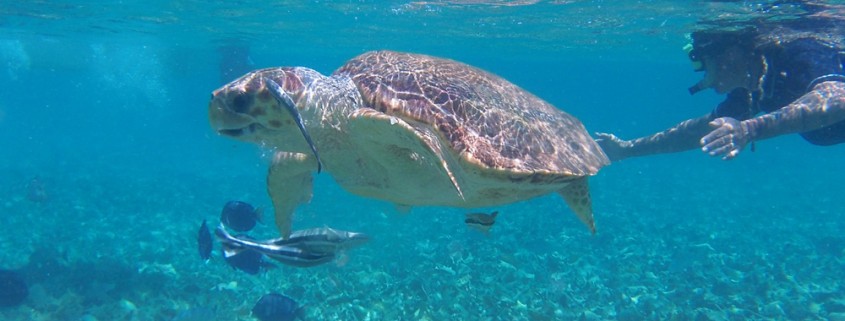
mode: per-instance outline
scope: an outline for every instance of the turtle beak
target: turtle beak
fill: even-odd
[[[243,93],[236,93],[237,88],[233,88],[223,87],[213,92],[209,106],[209,120],[212,128],[220,134],[233,137],[241,136],[255,131],[259,125],[256,119],[252,116],[246,113],[238,112],[234,106],[230,106],[230,101],[236,101],[228,98],[233,95],[246,95]]]
[[[231,111],[223,106],[212,102],[209,108],[209,119],[212,127],[221,134],[225,134],[231,136],[240,136],[238,135],[231,135],[231,134],[244,129],[255,123],[255,121],[251,116],[244,114],[239,114]]]

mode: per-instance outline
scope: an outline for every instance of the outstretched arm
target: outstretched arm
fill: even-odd
[[[752,141],[761,140],[787,134],[805,132],[821,128],[845,120],[845,82],[833,81],[826,81],[817,85],[809,92],[790,104],[776,111],[743,121],[725,117],[716,119],[709,124],[715,128],[701,140],[702,150],[713,156],[722,156],[724,160],[731,159],[737,156],[747,143]]]
[[[708,125],[714,118],[711,113],[700,117],[684,121],[671,128],[655,134],[628,141],[620,139],[613,134],[603,133],[596,133],[598,138],[597,141],[611,161],[617,161],[625,158],[643,156],[655,154],[679,152],[694,149],[699,147],[699,139],[713,129]]]

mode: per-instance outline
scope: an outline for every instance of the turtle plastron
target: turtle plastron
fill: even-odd
[[[312,196],[313,188],[313,176],[315,159],[308,154],[276,151],[267,176],[267,189],[274,207],[275,215],[275,223],[283,238],[287,239],[290,235],[294,211],[298,205],[309,202]]]

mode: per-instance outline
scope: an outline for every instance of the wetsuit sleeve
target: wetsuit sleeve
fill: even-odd
[[[619,143],[619,159],[665,153],[682,152],[700,147],[700,138],[712,130],[709,123],[719,117],[729,117],[744,121],[754,115],[750,107],[750,94],[748,90],[742,89],[735,89],[728,94],[726,99],[711,112],[698,118],[689,119],[663,131],[650,135]]]
[[[821,145],[830,145],[845,142],[845,82],[833,81],[828,81],[816,85],[813,90],[789,105],[770,113],[744,121],[741,125],[751,141],[760,140],[791,133],[801,133],[804,138],[814,144]]]
[[[684,121],[670,128],[652,135],[638,138],[630,141],[622,147],[624,150],[624,158],[644,156],[647,155],[669,153],[685,151],[700,147],[699,139],[710,131],[709,122],[713,120],[713,112],[706,115]]]

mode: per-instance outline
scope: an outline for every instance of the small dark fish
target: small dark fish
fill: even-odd
[[[255,305],[252,310],[252,315],[262,321],[292,321],[298,318],[300,318],[303,311],[294,300],[284,295],[276,293],[270,293],[262,296]]]
[[[292,98],[284,91],[278,83],[268,78],[262,78],[268,90],[280,105],[282,105],[291,115],[300,130],[302,135],[306,141],[315,157],[317,162],[317,173],[321,173],[322,165],[321,160],[315,145],[310,135],[307,131],[302,120],[298,110]]]
[[[0,269],[0,308],[7,307],[13,307],[22,304],[27,297],[29,289],[23,278],[19,273],[10,270]]]
[[[49,198],[44,184],[39,177],[36,177],[30,180],[26,186],[26,197],[30,202],[40,203],[45,201]]]
[[[216,48],[220,56],[219,68],[221,84],[227,83],[254,69],[254,63],[250,56],[250,48],[248,43],[235,39],[225,39],[224,44]]]
[[[232,229],[239,232],[245,232],[251,230],[261,218],[263,210],[259,208],[257,209],[247,203],[239,201],[229,201],[224,205],[220,219],[223,224]]]
[[[263,260],[263,255],[257,252],[250,250],[246,250],[225,258],[225,261],[231,266],[236,269],[251,275],[255,275],[260,272],[265,263]]]
[[[336,253],[314,253],[305,251],[296,247],[281,245],[277,245],[270,242],[262,242],[240,237],[234,237],[227,233],[222,225],[215,230],[215,234],[223,247],[224,253],[224,257],[228,258],[239,255],[245,251],[251,251],[259,253],[284,264],[299,267],[311,267],[329,262],[334,259]]]
[[[198,232],[198,236],[197,238],[199,254],[202,259],[206,261],[210,259],[213,246],[212,242],[212,238],[209,230],[206,223],[206,220],[203,221]]]
[[[264,260],[264,255],[256,251],[248,249],[242,250],[235,253],[227,254],[225,243],[223,247],[224,259],[229,265],[236,269],[251,275],[256,275],[264,269],[275,268],[276,266]],[[238,238],[249,240],[253,239],[246,235],[238,235]]]
[[[495,211],[489,214],[481,213],[472,213],[466,214],[465,221],[466,225],[471,228],[478,230],[486,234],[488,233],[491,227],[495,224],[495,220],[498,214],[498,211]]]

